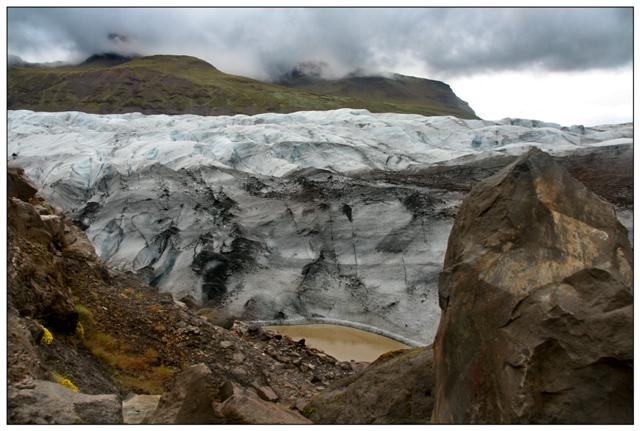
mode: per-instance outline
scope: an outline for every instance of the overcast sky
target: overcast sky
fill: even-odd
[[[567,124],[599,124],[632,120],[632,62],[633,20],[632,8],[514,9],[481,8],[399,9],[310,8],[230,9],[75,9],[13,8],[8,10],[8,53],[32,62],[79,61],[94,53],[115,52],[126,54],[186,54],[201,57],[223,71],[265,80],[273,79],[301,62],[322,61],[328,65],[325,71],[327,77],[338,77],[356,70],[372,73],[392,72],[443,80],[483,118],[526,117]]]

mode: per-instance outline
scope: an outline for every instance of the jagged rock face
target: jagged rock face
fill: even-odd
[[[422,424],[430,422],[434,402],[433,393],[435,385],[433,371],[433,351],[431,346],[402,351],[391,352],[382,356],[360,373],[340,380],[318,395],[304,408],[303,413],[315,423],[322,424]]]
[[[27,201],[36,194],[37,188],[24,174],[24,169],[17,167],[8,167],[7,172],[7,197],[15,197],[23,201]]]
[[[29,381],[9,387],[8,394],[9,423],[18,424],[122,424],[122,411],[121,402],[118,396],[114,394],[90,395],[74,392],[64,386],[48,381],[37,380]]]
[[[78,318],[71,300],[70,289],[65,285],[63,265],[60,251],[65,246],[64,217],[60,214],[40,214],[35,206],[25,201],[33,198],[36,193],[31,193],[32,183],[18,170],[10,170],[8,174],[9,190],[9,198],[7,203],[9,247],[8,254],[8,297],[10,307],[14,307],[21,315],[39,319],[52,328],[63,333],[71,333],[75,330]],[[18,247],[16,237],[25,242],[23,247]]]
[[[631,423],[633,419],[633,385],[632,254],[625,230],[616,219],[613,208],[589,191],[542,151],[535,150],[522,157],[499,173],[474,188],[461,207],[451,234],[439,287],[442,315],[434,347],[436,398],[433,421],[440,423]]]

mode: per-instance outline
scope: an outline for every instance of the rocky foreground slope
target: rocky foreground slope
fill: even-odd
[[[87,234],[101,259],[111,268],[132,272],[163,292],[210,307],[222,307],[240,319],[286,322],[337,321],[384,333],[414,345],[432,343],[439,320],[437,283],[456,210],[471,186],[501,169],[533,145],[552,153],[579,180],[617,206],[619,216],[630,229],[633,189],[633,130],[630,124],[593,127],[568,127],[528,120],[485,121],[397,114],[372,114],[364,110],[346,110],[225,117],[120,115],[102,116],[73,112],[61,113],[9,112],[8,147],[11,161],[20,164],[53,203],[63,209]]]
[[[237,423],[309,422],[298,413],[309,398],[323,389],[334,379],[353,374],[360,364],[339,361],[301,343],[238,323],[232,327],[229,319],[214,310],[200,309],[197,313],[167,294],[161,294],[132,275],[111,271],[99,260],[86,236],[67,217],[36,194],[36,187],[16,168],[10,168],[8,178],[8,370],[8,422],[13,423],[114,423],[143,421],[158,423],[196,423],[200,422]],[[158,394],[149,401],[134,394]],[[247,399],[253,407],[250,412],[242,409]],[[195,375],[197,384],[185,384]],[[194,397],[209,401],[194,404]]]

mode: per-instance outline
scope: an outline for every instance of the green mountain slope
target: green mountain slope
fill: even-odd
[[[375,112],[416,113],[426,115],[453,115],[463,118],[475,118],[473,111],[444,84],[422,95],[406,90],[403,94],[401,84],[386,84],[378,91],[358,91],[342,86],[331,89],[331,80],[309,89],[288,87],[223,73],[204,61],[193,57],[157,55],[123,60],[94,56],[78,66],[52,67],[9,67],[7,109],[27,109],[39,111],[61,111],[74,110],[92,113],[114,113],[141,112],[147,114],[197,114],[201,115],[252,114],[267,112],[291,112],[303,110],[323,110],[343,108],[363,108]],[[406,78],[410,80],[436,82],[415,78]],[[422,91],[421,87],[414,85],[415,91]],[[376,87],[374,81],[368,88]]]
[[[468,104],[457,97],[448,84],[438,81],[395,74],[389,77],[377,76],[352,76],[335,80],[319,79],[307,76],[291,77],[280,82],[284,86],[305,90],[317,94],[335,96],[342,96],[365,99],[371,102],[390,103],[401,105],[410,110],[423,110],[446,111],[461,118],[475,118],[475,114]]]

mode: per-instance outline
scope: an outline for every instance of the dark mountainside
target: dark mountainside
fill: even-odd
[[[82,63],[74,66],[42,67],[26,64],[15,58],[8,66],[7,109],[26,109],[38,111],[78,111],[103,114],[137,112],[146,114],[249,115],[267,112],[286,113],[305,110],[328,110],[348,107],[367,109],[372,112],[412,113],[426,115],[452,115],[462,118],[477,118],[473,110],[453,93],[449,86],[441,82],[397,75],[393,78],[368,77],[331,81],[320,81],[298,86],[295,81],[288,81],[284,86],[223,73],[208,63],[194,57],[162,55],[133,58],[124,57],[113,54],[101,54],[92,56]]]
[[[462,118],[474,118],[475,114],[468,104],[457,97],[448,84],[438,81],[396,74],[389,77],[379,76],[350,76],[340,79],[327,79],[299,72],[286,74],[278,83],[284,86],[304,90],[316,94],[331,96],[345,96],[382,103],[397,103],[409,107],[413,107],[415,113],[431,108],[433,112],[444,112],[448,110],[450,114]]]
[[[83,61],[79,66],[98,66],[109,67],[114,66],[128,62],[138,57],[121,56],[122,55],[111,53],[104,53],[102,54],[96,54],[92,55]]]

